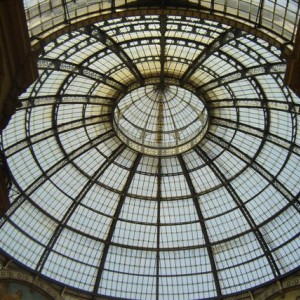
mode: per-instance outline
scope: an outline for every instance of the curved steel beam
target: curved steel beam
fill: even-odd
[[[231,120],[215,117],[211,117],[211,124],[218,125],[228,128],[240,131],[262,139],[263,137],[267,141],[277,145],[285,149],[285,150],[290,151],[295,154],[299,156],[300,156],[300,146],[294,143],[293,141],[289,141],[283,138],[269,132],[264,136],[264,130],[259,129],[249,125],[248,124],[240,123]]]
[[[284,196],[286,200],[292,203],[295,201],[295,196],[275,177],[262,166],[261,165],[239,149],[217,136],[211,133],[207,133],[207,138],[215,143],[233,154],[238,157],[256,171],[263,177],[279,192]],[[298,210],[297,206],[295,208]],[[300,204],[299,200],[298,201]]]
[[[187,82],[189,79],[193,74],[203,63],[206,59],[210,57],[213,53],[217,51],[223,46],[229,42],[238,38],[238,37],[243,35],[242,31],[238,29],[235,29],[231,28],[226,31],[222,33],[209,44],[196,58],[185,72],[181,78],[180,81],[183,83]]]
[[[185,178],[189,187],[193,201],[197,214],[203,235],[210,262],[216,290],[217,294],[217,299],[221,299],[222,294],[219,276],[217,271],[216,264],[211,244],[206,226],[199,202],[198,203],[198,198],[197,198],[195,189],[191,179],[189,173],[182,155],[178,155],[177,157],[180,163]]]
[[[160,35],[161,33],[160,40],[160,84],[163,85],[164,85],[165,72],[166,73],[167,73],[165,69],[166,55],[166,40],[167,22],[167,17],[162,15],[160,17]]]
[[[95,147],[101,143],[115,136],[115,132],[112,130],[110,130],[88,142],[74,150],[66,156],[64,157],[52,166],[46,171],[38,178],[24,190],[22,194],[18,197],[14,201],[7,212],[7,216],[12,215],[21,205],[25,200],[26,202],[27,197],[35,191],[41,186],[52,176],[57,172],[63,168],[72,161],[79,157],[84,153]],[[0,222],[0,228],[4,224]]]
[[[115,98],[109,97],[105,97],[93,95],[85,95],[71,94],[57,95],[55,94],[51,95],[52,94],[44,96],[32,96],[27,98],[23,98],[20,100],[22,105],[17,111],[29,108],[38,107],[57,104],[57,102],[61,104],[87,104],[105,106],[112,107],[114,106],[113,102]]]
[[[106,239],[105,244],[97,273],[93,292],[95,298],[98,293],[102,276],[104,271],[104,268],[109,249],[115,230],[123,205],[127,196],[127,193],[129,189],[134,176],[136,172],[138,166],[142,157],[142,153],[138,153],[134,162],[131,168],[122,192],[112,220],[108,234]]]
[[[83,125],[86,126],[94,125],[104,123],[110,123],[110,113],[108,114],[104,114],[97,116],[93,116],[83,119],[76,120],[57,125],[53,129],[53,127],[50,128],[29,136],[15,143],[4,149],[6,157],[9,157],[26,148],[30,145],[33,145],[39,142],[55,136],[57,131],[58,135],[59,134],[67,132],[76,129],[81,128]]]
[[[91,37],[94,38],[106,46],[111,51],[116,55],[119,57],[119,58],[126,66],[131,72],[134,76],[137,81],[142,85],[143,85],[144,80],[142,75],[136,66],[132,61],[132,60],[129,56],[118,43],[103,30],[98,27],[94,25],[90,25],[89,27],[85,27],[79,30]]]
[[[248,224],[256,238],[261,247],[262,251],[265,255],[268,261],[270,267],[273,273],[274,278],[277,279],[281,277],[281,273],[275,259],[274,259],[273,255],[270,250],[268,244],[265,240],[263,235],[259,229],[256,225],[255,221],[245,205],[240,198],[231,184],[217,166],[212,159],[208,156],[206,152],[201,149],[198,145],[194,150],[207,164],[220,181],[222,182],[224,187],[228,192],[241,212]]]
[[[161,208],[162,188],[162,172],[161,157],[158,157],[157,178],[157,195],[156,193],[157,199],[157,233],[156,248],[157,246],[156,253],[156,300],[159,300],[159,291],[160,283],[159,285],[160,265],[160,237],[161,217]]]
[[[217,87],[239,80],[251,77],[267,74],[280,74],[285,72],[286,65],[287,64],[279,62],[281,63],[267,63],[262,65],[251,67],[241,70],[230,73],[215,79],[198,87],[198,93],[204,93]]]
[[[62,61],[58,59],[48,59],[44,58],[38,60],[38,68],[41,69],[52,70],[66,72],[71,74],[75,74],[83,76],[87,78],[92,79],[97,81],[108,85],[118,90],[126,90],[126,86],[122,84],[118,81],[112,78],[109,78],[107,75],[91,69],[80,65],[64,61]]]
[[[44,250],[36,266],[35,271],[39,274],[41,274],[44,266],[47,260],[47,259],[54,247],[56,242],[60,236],[66,225],[79,205],[91,188],[106,170],[120,154],[125,148],[125,146],[121,144],[116,148],[102,165],[98,169],[93,175],[87,183],[83,186],[67,211],[62,218],[55,230]]]

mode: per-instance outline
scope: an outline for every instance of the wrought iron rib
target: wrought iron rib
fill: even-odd
[[[120,197],[119,201],[112,219],[109,231],[106,239],[105,244],[97,273],[93,292],[95,298],[97,296],[100,285],[101,280],[104,270],[104,268],[109,249],[115,230],[119,217],[129,189],[132,181],[135,174],[140,161],[142,157],[142,154],[138,153],[136,158],[132,166],[124,187]]]
[[[260,230],[256,225],[255,221],[243,202],[242,201],[231,184],[226,178],[225,176],[211,158],[198,146],[194,150],[207,164],[215,175],[222,183],[224,187],[228,192],[239,209],[244,217],[256,238],[262,250],[266,257],[273,274],[274,278],[277,279],[281,277],[281,273],[277,264],[275,260],[263,235]]]
[[[182,156],[183,155],[177,155],[178,159],[180,163],[185,178],[189,187],[193,201],[197,214],[203,235],[210,262],[216,290],[217,294],[217,299],[220,299],[222,294],[221,289],[220,280],[218,274],[215,260],[211,243],[209,237],[209,236],[201,209],[200,205],[198,201],[198,197],[196,196],[196,192],[184,160]]]

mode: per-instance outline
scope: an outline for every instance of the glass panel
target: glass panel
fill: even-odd
[[[4,226],[0,229],[0,241],[1,249],[7,253],[12,256],[18,261],[26,265],[30,268],[35,269],[36,266],[44,250],[42,246],[30,238],[17,228],[14,224],[10,222],[6,222]],[[18,250],[22,247],[22,251]]]
[[[118,221],[115,229],[114,234],[112,241],[117,244],[128,245],[135,247],[150,248],[156,248],[157,244],[157,227],[148,225],[131,223],[122,221]]]
[[[190,247],[204,244],[204,240],[200,225],[199,223],[192,223],[190,224],[175,225],[165,226],[161,226],[160,231],[160,248],[175,248]]]
[[[50,277],[57,281],[69,286],[76,286],[79,288],[90,292],[93,291],[93,285],[95,281],[97,274],[97,268],[69,258],[52,251],[49,255],[44,267],[43,275]],[[62,270],[62,272],[57,272],[57,270]]]

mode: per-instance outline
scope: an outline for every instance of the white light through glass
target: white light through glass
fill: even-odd
[[[190,149],[199,142],[203,138],[208,127],[208,116],[206,108],[202,100],[188,90],[176,86],[168,85],[149,85],[134,90],[121,99],[116,106],[114,113],[114,125],[120,139],[134,149],[147,154],[154,155],[169,155],[181,153]]]

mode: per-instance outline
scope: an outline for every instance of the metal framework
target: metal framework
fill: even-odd
[[[144,9],[143,14],[155,14],[149,10],[161,11],[163,9],[176,14],[181,14],[185,16],[190,13],[193,17],[197,11],[198,17],[225,23],[248,31],[258,36],[262,36],[282,50],[282,53],[287,55],[291,53],[296,36],[297,26],[299,22],[300,12],[300,7],[296,1],[283,0],[267,1],[262,0],[240,1],[236,0],[229,3],[224,0],[217,2],[213,0],[197,1],[193,0],[179,1],[146,1],[116,0],[108,1],[104,0],[96,1],[90,1],[84,0],[80,1],[66,0],[51,1],[36,0],[32,1],[28,0],[24,0],[29,28],[29,31],[33,46],[37,48],[43,46],[44,40],[53,34],[57,36],[56,30],[67,32],[70,26],[75,27],[81,22],[83,17],[85,22],[90,24],[103,17],[109,19],[111,18],[111,14],[121,11],[126,14],[128,12],[132,15],[136,14],[136,9]]]
[[[1,151],[10,171],[12,180],[11,207],[0,221],[0,250],[27,267],[36,275],[86,293],[87,297],[121,299],[219,299],[231,295],[241,294],[272,281],[280,281],[286,274],[299,270],[299,204],[300,164],[299,125],[300,99],[282,84],[286,65],[280,51],[267,42],[240,29],[188,15],[146,14],[144,10],[139,14],[127,16],[122,14],[72,30],[50,41],[44,40],[43,51],[39,58],[40,77],[20,98],[22,105],[1,137]],[[130,93],[138,93],[132,100],[133,104],[145,98],[145,107],[130,111],[128,119],[137,126],[124,125],[128,131],[142,128],[141,145],[147,134],[153,133],[155,140],[162,141],[164,132],[179,145],[180,129],[197,124],[184,125],[194,104],[178,97],[181,90],[187,90],[183,97],[192,94],[201,99],[208,115],[207,132],[188,149],[163,155],[159,152],[146,153],[121,140],[113,123],[118,105]],[[63,23],[71,27],[77,4],[64,0],[57,16],[63,15]],[[179,87],[171,98],[182,100],[174,102],[153,97],[147,88],[163,91],[171,86]],[[94,6],[115,10],[121,7],[119,1],[99,2]],[[264,24],[264,2],[260,1],[255,23]],[[214,2],[203,2],[212,11],[216,9]],[[40,3],[39,12],[46,8]],[[123,1],[126,7],[131,1]]]

